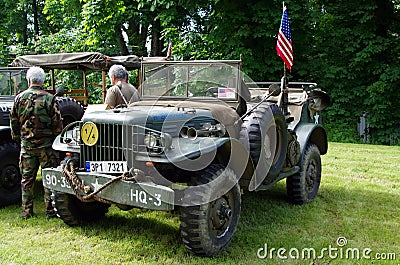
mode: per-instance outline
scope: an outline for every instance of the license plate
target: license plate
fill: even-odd
[[[86,172],[110,173],[122,173],[128,171],[127,162],[125,161],[86,161]]]

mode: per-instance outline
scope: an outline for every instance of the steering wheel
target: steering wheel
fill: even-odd
[[[116,108],[114,109],[127,108],[127,104],[120,104],[114,107]]]
[[[204,96],[209,96],[217,98],[218,96],[218,87],[210,87],[206,89],[204,93],[206,95]]]

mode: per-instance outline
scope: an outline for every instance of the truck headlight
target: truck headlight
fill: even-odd
[[[152,148],[156,146],[157,144],[157,137],[155,135],[151,134],[146,134],[144,138],[144,143],[148,148]]]
[[[172,137],[170,134],[166,133],[153,133],[153,132],[146,134],[144,137],[144,143],[149,152],[162,153],[165,149],[169,149],[171,147],[172,143]]]
[[[166,133],[162,133],[160,137],[161,142],[160,140],[161,146],[162,146],[167,149],[169,149],[171,147],[172,143],[172,136],[170,134]]]

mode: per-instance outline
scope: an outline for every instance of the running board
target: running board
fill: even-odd
[[[298,166],[296,166],[291,169],[287,171],[283,172],[281,172],[277,178],[272,182],[267,184],[262,184],[258,186],[255,190],[256,191],[267,190],[271,188],[275,183],[283,179],[293,175],[299,172],[300,171],[300,167]]]

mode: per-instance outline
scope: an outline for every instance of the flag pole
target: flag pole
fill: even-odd
[[[282,59],[284,63],[283,76],[281,80],[281,96],[279,101],[279,105],[283,112],[286,117],[289,113],[288,112],[288,93],[287,68],[291,70],[293,63],[293,57],[292,42],[288,15],[286,6],[283,0],[282,5],[283,9],[281,23],[278,34],[278,38],[276,48],[278,55]]]
[[[283,76],[281,80],[281,84],[282,98],[281,103],[282,101],[282,110],[285,117],[290,114],[288,111],[288,91],[286,70],[286,66],[284,63],[284,72]]]
[[[286,79],[286,66],[284,62],[283,65],[284,74],[283,78]],[[285,4],[283,0],[282,2],[282,10],[286,9],[285,8]]]
[[[284,62],[283,64],[283,76],[281,82],[282,100],[282,110],[285,117],[289,114],[288,111],[288,98],[287,79],[286,65]],[[285,4],[283,0],[282,5],[282,10],[286,9],[285,8]]]

